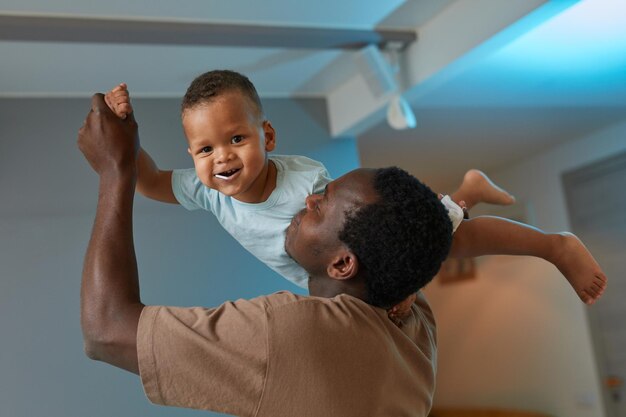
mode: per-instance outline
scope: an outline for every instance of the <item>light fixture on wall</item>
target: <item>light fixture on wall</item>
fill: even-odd
[[[359,66],[367,83],[373,96],[378,98],[385,96],[389,97],[386,112],[386,118],[390,127],[397,130],[401,130],[415,128],[417,124],[415,115],[408,101],[402,96],[397,78],[399,71],[399,50],[405,45],[401,44],[387,44],[386,50],[389,56],[389,60],[385,58],[378,47],[374,45],[370,45],[362,49],[359,55]]]
[[[388,105],[386,118],[388,123],[393,129],[402,130],[409,128],[416,128],[416,120],[415,115],[407,101],[403,98],[401,94],[397,93],[392,96]]]
[[[396,89],[395,93],[391,98],[388,105],[386,117],[388,123],[393,129],[400,130],[415,128],[417,124],[415,115],[408,102],[402,95],[400,91],[400,85],[396,80]],[[400,74],[400,67],[399,56],[400,50],[406,45],[390,42],[385,46],[389,56],[389,62],[388,66],[395,81]]]

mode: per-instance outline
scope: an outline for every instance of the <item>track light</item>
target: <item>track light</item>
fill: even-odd
[[[387,123],[394,129],[398,130],[409,129],[413,129],[417,124],[414,113],[409,104],[400,92],[401,90],[397,77],[400,71],[399,52],[405,46],[401,44],[388,44],[385,49],[388,56],[388,60],[384,57],[379,48],[375,45],[370,45],[362,49],[359,55],[359,67],[362,72],[370,90],[375,97],[389,97],[389,101],[387,105]]]
[[[390,99],[387,110],[387,121],[391,128],[398,130],[411,129],[416,127],[416,119],[415,115],[406,99],[402,96],[401,91],[400,83],[396,81],[396,92]],[[387,49],[389,56],[389,68],[394,77],[397,78],[400,72],[400,58],[399,54],[404,45],[400,44],[388,44]]]
[[[397,92],[390,100],[387,110],[387,122],[392,128],[398,130],[411,129],[416,127],[416,120],[415,115],[407,101]]]
[[[400,92],[401,89],[397,80],[397,74],[399,71],[399,50],[403,45],[391,45],[386,48],[390,59],[386,59],[376,45],[369,45],[361,50],[361,52],[358,56],[358,65],[374,97],[390,97],[387,107],[387,122],[393,129],[400,130],[414,128],[416,127],[416,118],[409,104],[402,96]]]

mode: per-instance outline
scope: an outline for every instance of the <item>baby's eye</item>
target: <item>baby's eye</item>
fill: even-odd
[[[244,137],[240,135],[238,135],[231,138],[231,143],[233,144],[237,144],[243,141]]]
[[[213,149],[209,146],[204,146],[206,147],[201,148],[200,152],[203,153],[211,153]]]

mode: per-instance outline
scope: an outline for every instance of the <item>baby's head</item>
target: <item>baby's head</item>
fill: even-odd
[[[183,99],[181,106],[183,117],[186,111],[199,105],[208,103],[227,92],[238,92],[250,101],[252,108],[260,120],[264,119],[262,104],[253,83],[244,75],[231,70],[214,70],[202,74],[195,78],[188,88]]]
[[[256,202],[263,193],[269,167],[266,153],[273,150],[275,145],[275,132],[270,122],[265,119],[261,103],[255,88],[248,78],[234,71],[222,70],[214,70],[200,75],[191,83],[182,101],[182,123],[189,147],[188,152],[192,156],[198,177],[203,184],[224,194],[245,202]]]

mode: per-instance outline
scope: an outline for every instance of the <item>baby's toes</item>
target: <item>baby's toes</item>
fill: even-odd
[[[606,278],[604,277],[597,276],[594,278],[593,285],[602,289],[603,290],[606,288],[607,284]]]
[[[585,290],[582,291],[578,293],[579,297],[584,303],[589,305],[594,303],[595,302],[595,298]]]

